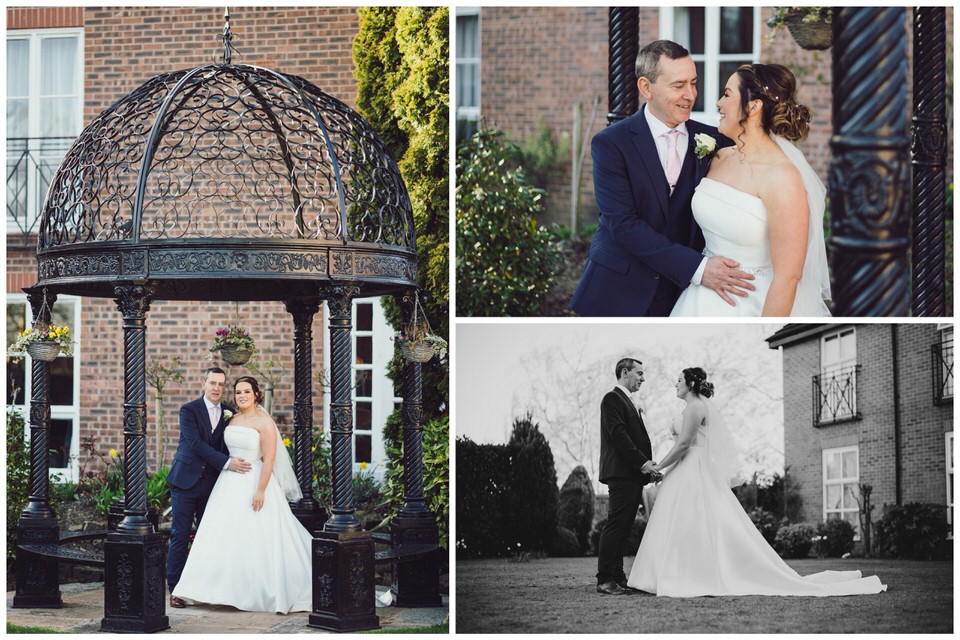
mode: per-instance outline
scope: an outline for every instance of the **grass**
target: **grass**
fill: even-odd
[[[747,596],[739,597],[673,599],[640,594],[617,597],[601,596],[595,592],[596,558],[545,559],[519,563],[502,560],[457,561],[456,629],[458,633],[634,633],[638,632],[679,633],[949,633],[953,631],[953,562],[930,562],[878,559],[818,559],[792,560],[787,562],[803,576],[828,569],[840,570],[861,569],[865,575],[878,575],[888,587],[888,592],[876,595],[819,598]],[[633,558],[625,559],[625,567],[628,571]]]
[[[413,627],[398,627],[385,629],[371,630],[364,633],[387,634],[449,634],[449,624]]]
[[[19,625],[7,622],[6,629],[7,634],[64,634],[69,632],[62,632],[47,628],[36,626],[27,626]]]

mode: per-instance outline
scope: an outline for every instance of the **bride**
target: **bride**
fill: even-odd
[[[830,300],[830,286],[822,227],[826,190],[802,154],[791,142],[805,137],[809,129],[810,109],[795,102],[796,80],[788,68],[777,64],[749,64],[740,66],[729,79],[717,105],[720,116],[718,130],[736,144],[719,150],[712,160],[706,177],[699,183],[692,200],[692,213],[703,232],[706,245],[704,255],[726,256],[741,263],[740,269],[754,275],[755,290],[732,306],[711,290],[702,286],[688,286],[673,307],[672,316],[830,316],[825,300]]]
[[[709,399],[714,390],[702,368],[687,368],[677,382],[677,395],[686,402],[679,436],[674,446],[656,467],[666,471],[628,580],[629,587],[662,596],[681,597],[751,595],[831,596],[878,593],[887,589],[876,576],[863,578],[860,571],[826,571],[802,577],[782,560],[757,530],[730,489],[730,479],[735,475],[736,453],[732,438],[720,415]]]
[[[312,610],[311,555],[311,535],[292,514],[288,501],[302,497],[290,460],[274,421],[260,406],[263,396],[256,378],[245,376],[235,381],[234,398],[238,411],[226,428],[224,438],[231,455],[254,461],[250,474],[221,473],[213,489],[182,574],[173,592],[174,596],[211,604],[230,605],[240,610],[283,613]]]

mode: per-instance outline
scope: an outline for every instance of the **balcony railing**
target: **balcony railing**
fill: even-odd
[[[933,383],[934,403],[939,405],[951,402],[953,398],[953,340],[948,340],[931,345],[932,361]]]
[[[40,212],[47,189],[62,159],[73,143],[75,137],[46,137],[42,138],[8,138],[7,143],[7,234],[9,239],[20,238],[23,246],[32,246],[31,234],[36,234],[40,218]]]
[[[826,371],[813,377],[813,404],[814,426],[818,427],[850,420],[860,419],[857,401],[857,382],[861,365],[852,365]]]

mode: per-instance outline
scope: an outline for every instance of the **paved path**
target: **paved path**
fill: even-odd
[[[167,609],[170,626],[164,633],[329,633],[307,626],[308,613],[279,614],[242,612],[227,606],[197,605],[181,609]],[[104,601],[103,583],[80,583],[60,585],[64,607],[60,609],[12,609],[13,592],[7,592],[7,621],[18,625],[43,627],[77,633],[98,633],[103,615]],[[439,625],[449,622],[449,599],[444,595],[442,608],[414,608],[378,607],[376,611],[383,629]],[[378,586],[378,595],[387,588]]]
[[[503,559],[456,561],[456,603],[455,628],[457,633],[848,633],[951,633],[953,629],[953,563],[853,558],[790,560],[789,564],[803,576],[825,570],[861,569],[865,575],[878,575],[889,589],[883,594],[825,598],[746,596],[740,597],[660,598],[647,594],[605,596],[595,593],[596,557],[579,558],[546,558],[520,562]],[[632,556],[623,561],[627,571],[632,565]]]

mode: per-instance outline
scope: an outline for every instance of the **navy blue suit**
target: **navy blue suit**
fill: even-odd
[[[185,564],[190,532],[195,522],[199,525],[210,494],[219,474],[229,459],[224,442],[225,421],[222,413],[227,407],[221,402],[221,417],[215,429],[211,430],[209,414],[204,399],[201,397],[182,406],[179,413],[179,441],[173,464],[167,477],[171,489],[172,521],[167,561],[167,580],[171,593],[177,584]]]
[[[688,146],[681,173],[672,195],[644,112],[645,106],[636,114],[604,129],[593,137],[591,147],[593,162],[595,196],[599,209],[599,222],[582,278],[569,306],[582,316],[667,316],[680,294],[689,284],[702,259],[703,236],[692,216],[690,204],[696,186],[707,171],[710,158],[700,159],[695,156],[695,133],[706,133],[718,141],[718,147],[730,142],[714,128],[691,120],[686,121]]]

